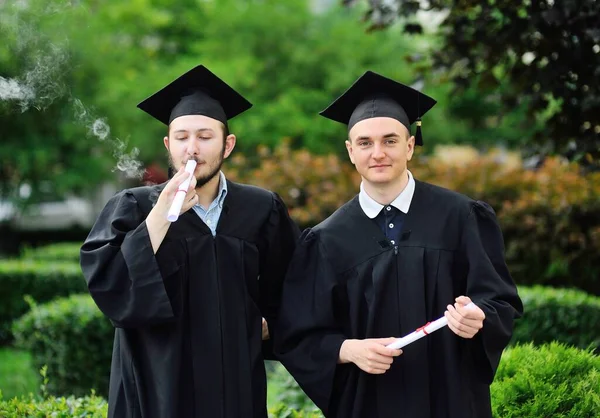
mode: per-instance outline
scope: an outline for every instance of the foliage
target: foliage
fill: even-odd
[[[488,202],[496,210],[506,243],[506,256],[510,269],[518,284],[525,285],[539,284],[579,288],[600,296],[600,173],[584,173],[579,165],[556,158],[548,158],[538,170],[526,170],[519,161],[511,161],[506,153],[491,152],[486,155],[455,163],[438,158],[422,159],[411,166],[416,177]]]
[[[519,293],[524,305],[524,316],[516,321],[511,344],[519,343],[532,342],[537,345],[554,341],[584,349],[593,348],[596,353],[600,353],[600,298],[574,289],[561,289],[539,286],[529,287],[519,286]]]
[[[164,0],[141,0],[133,2],[110,0],[98,3],[33,0],[17,4],[0,3],[0,15],[3,19],[0,32],[5,43],[0,47],[0,62],[5,80],[15,80],[39,93],[23,107],[23,100],[0,100],[0,122],[3,126],[3,146],[0,150],[0,190],[8,194],[24,183],[32,184],[32,200],[43,183],[64,191],[88,191],[90,185],[105,179],[111,168],[125,172],[136,157],[133,147],[143,150],[138,158],[147,166],[153,161],[165,162],[162,140],[167,128],[136,108],[137,103],[195,65],[204,64],[247,97],[255,105],[252,110],[230,122],[232,130],[238,135],[238,149],[250,153],[260,144],[272,146],[285,136],[292,137],[294,147],[304,146],[315,152],[342,150],[331,138],[345,138],[345,127],[317,116],[319,111],[366,69],[372,69],[409,82],[414,78],[411,64],[403,60],[415,51],[414,42],[393,32],[367,35],[356,25],[357,13],[338,7],[320,13],[313,11],[309,0],[291,0],[284,2],[273,0],[223,0],[218,2],[180,1],[176,5]],[[118,163],[123,154],[130,158]]]
[[[5,399],[9,399],[16,396],[20,396],[38,393],[39,377],[36,373],[32,365],[32,359],[30,353],[10,348],[0,348],[0,391]]]
[[[108,403],[102,398],[93,394],[82,398],[77,398],[72,396],[56,398],[57,397],[49,397],[43,400],[38,400],[32,397],[25,399],[16,398],[4,401],[0,400],[0,416],[5,418],[42,417],[65,418],[79,417],[94,418],[103,418],[107,416],[108,410]]]
[[[359,177],[354,168],[333,154],[320,156],[311,154],[305,150],[291,150],[288,141],[284,141],[272,153],[267,147],[260,147],[258,151],[260,162],[258,167],[248,171],[248,159],[238,154],[232,159],[228,173],[231,178],[273,190],[280,194],[285,201],[290,211],[292,218],[302,226],[312,226],[316,220],[321,220],[326,218],[355,194],[359,183]]]
[[[412,0],[396,0],[392,2],[369,1],[370,8],[367,16],[373,28],[389,27],[397,13],[402,17],[408,32],[420,32],[423,28],[415,20],[415,13],[422,7],[427,7],[430,19],[437,11],[446,14],[440,27],[441,44],[433,58],[434,68],[446,68],[459,96],[474,87],[479,95],[484,96],[492,103],[501,100],[502,110],[499,114],[519,108],[527,118],[526,128],[542,123],[543,129],[537,130],[536,139],[543,152],[557,152],[574,159],[580,159],[586,164],[598,165],[600,151],[600,88],[595,81],[600,75],[600,32],[597,27],[600,16],[600,3],[594,0],[546,0],[515,3],[509,0],[484,1],[472,0],[463,1],[435,0],[420,2]],[[353,0],[343,0],[347,5]]]
[[[62,243],[56,243],[34,248],[25,248],[21,257],[24,259],[49,262],[50,261],[62,261],[66,262],[79,263],[80,256],[79,252],[82,244],[78,242],[66,242]]]
[[[50,394],[66,396],[70,395],[83,396],[93,389],[101,395],[107,395],[114,329],[111,323],[98,309],[89,295],[83,294],[58,299],[43,305],[39,305],[14,323],[13,329],[17,347],[31,351],[36,369],[46,365],[50,379],[47,389]]]
[[[280,363],[277,363],[273,370],[268,373],[268,392],[275,392],[275,396],[272,398],[275,405],[280,404],[286,407],[281,410],[280,414],[284,412],[289,412],[289,410],[303,411],[306,413],[319,411],[315,404],[306,396],[294,379]],[[286,416],[288,415],[276,415],[279,416]]]
[[[543,417],[595,417],[600,409],[600,357],[588,352],[556,343],[540,347],[536,347],[531,344],[520,346],[507,350],[504,354],[491,389],[492,402],[494,417],[502,418]]]
[[[323,418],[322,414],[319,410],[313,411],[308,411],[300,410],[300,411],[293,409],[284,403],[281,403],[269,409],[269,418]]]
[[[516,201],[506,201],[501,209],[502,226],[507,240],[507,259],[511,262],[511,267],[520,284],[542,284],[556,286],[576,287],[600,296],[600,172],[583,175],[579,166],[575,163],[567,164],[556,159],[547,161],[535,174],[523,174],[523,176],[535,176],[535,189],[524,189]]]
[[[0,265],[0,341],[10,340],[10,327],[11,321],[26,313],[29,307],[25,297],[29,297],[36,303],[46,302],[56,297],[85,291],[87,287],[78,264],[63,262],[45,262],[33,260],[1,260]]]

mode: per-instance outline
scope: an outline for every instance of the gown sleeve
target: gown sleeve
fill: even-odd
[[[260,294],[259,307],[263,316],[269,325],[270,338],[263,342],[263,357],[271,360],[275,359],[273,352],[273,343],[279,309],[281,302],[281,294],[285,275],[299,236],[299,229],[289,215],[287,207],[277,194],[273,194],[273,206],[267,222],[264,236],[266,237],[266,250],[261,262],[259,289]]]
[[[472,340],[473,359],[477,366],[482,381],[491,384],[500,360],[502,352],[509,342],[512,336],[514,319],[522,315],[523,307],[514,282],[510,274],[504,258],[504,244],[502,234],[493,209],[486,202],[476,201],[473,205],[463,230],[461,241],[461,250],[467,269],[467,295],[483,310],[486,316],[482,329]]]
[[[275,353],[300,386],[326,416],[334,394],[334,383],[339,377],[337,373],[340,347],[346,338],[334,313],[335,272],[327,259],[327,252],[314,232],[306,229],[300,239],[285,280],[277,334],[275,340]]]
[[[147,214],[143,213],[133,193],[126,190],[112,197],[102,211],[80,251],[80,262],[83,274],[87,282],[90,294],[101,311],[109,318],[116,327],[129,328],[141,327],[166,322],[174,318],[174,312],[163,282],[163,275],[153,252],[145,220]],[[166,261],[160,267],[169,274],[177,270],[177,266]]]

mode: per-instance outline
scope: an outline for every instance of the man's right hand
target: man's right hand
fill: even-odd
[[[390,368],[394,358],[402,354],[402,349],[390,349],[385,346],[395,341],[394,337],[389,338],[370,339],[358,340],[345,340],[342,344],[339,355],[339,363],[353,363],[365,372],[372,374],[383,374]]]
[[[159,196],[158,200],[153,210],[159,212],[162,217],[166,220],[168,212],[178,191],[180,186],[190,175],[189,173],[185,171],[185,167],[183,165],[175,174],[167,184]],[[184,213],[198,203],[198,197],[195,190],[196,182],[195,176],[193,176],[191,180],[184,199],[180,214]]]
[[[150,239],[154,253],[157,252],[166,234],[171,223],[167,219],[167,215],[177,192],[180,186],[189,175],[182,166],[179,170],[171,179],[160,194],[156,203],[146,219],[146,223]],[[180,213],[185,212],[198,203],[198,197],[195,190],[196,180],[195,175],[191,180]]]

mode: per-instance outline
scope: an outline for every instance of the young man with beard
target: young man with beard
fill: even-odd
[[[109,417],[178,418],[266,418],[266,380],[263,358],[269,356],[270,331],[277,318],[283,278],[298,235],[297,227],[289,218],[285,205],[276,194],[256,187],[234,183],[226,179],[220,168],[235,146],[236,137],[228,131],[228,121],[252,106],[249,102],[203,66],[197,66],[137,106],[168,126],[168,135],[163,139],[174,175],[166,184],[124,190],[113,197],[106,205],[81,249],[81,266],[93,299],[116,328],[109,391]],[[198,162],[178,220],[172,223],[167,220],[167,213],[181,184],[189,176],[183,169],[190,158]]]
[[[419,118],[435,105],[435,101],[413,89],[368,71],[321,114],[326,117],[348,125],[347,151],[362,179],[360,193],[318,226],[304,231],[286,277],[275,343],[275,352],[300,385],[327,417],[354,418],[491,418],[490,387],[503,350],[511,338],[514,317],[521,315],[522,305],[504,259],[502,235],[493,210],[485,203],[415,179],[407,167],[416,145],[422,145]],[[393,341],[444,315],[448,320],[448,326],[399,350],[386,347]],[[416,137],[410,134],[410,127],[416,121]],[[465,308],[472,301],[476,307]]]

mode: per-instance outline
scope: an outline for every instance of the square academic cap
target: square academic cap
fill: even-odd
[[[187,115],[203,115],[218,120],[227,125],[227,121],[252,107],[252,104],[222,80],[202,65],[198,65],[140,103],[136,106],[168,126],[177,117]]]
[[[320,113],[323,117],[348,125],[348,131],[358,122],[362,120],[377,117],[390,117],[396,119],[410,131],[410,124],[417,122],[416,145],[423,145],[421,130],[421,117],[436,104],[436,100],[412,88],[380,75],[371,71],[367,71],[353,83],[351,87]]]

